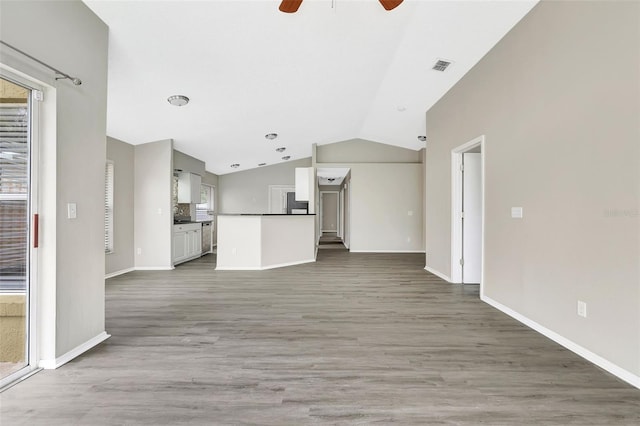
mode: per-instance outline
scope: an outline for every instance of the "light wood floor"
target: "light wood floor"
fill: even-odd
[[[302,425],[313,424],[346,425],[635,425],[640,424],[640,392],[478,300],[477,288],[447,284],[423,270],[424,255],[360,254],[324,249],[315,264],[258,272],[213,271],[214,255],[185,264],[170,272],[134,272],[107,281],[107,331],[114,336],[100,346],[55,371],[43,371],[0,394],[0,425],[11,425]]]

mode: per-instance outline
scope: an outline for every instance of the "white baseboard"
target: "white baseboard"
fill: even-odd
[[[265,266],[249,267],[216,267],[215,271],[216,270],[241,271],[250,271],[252,270],[257,271],[273,269],[278,268],[298,265],[308,263],[316,262],[316,259],[307,259],[309,260],[304,260],[286,263]]]
[[[148,267],[137,267],[133,268],[136,270],[143,271],[156,271],[171,270],[175,269],[174,266],[150,266]]]
[[[640,389],[640,376],[636,375],[600,356],[547,328],[494,300],[489,297],[482,295],[481,300],[499,310],[557,343],[624,381],[635,387]]]
[[[452,283],[452,281],[450,277],[438,271],[427,266],[426,265],[424,269],[428,272],[448,282],[448,283]]]
[[[54,359],[45,359],[39,361],[38,366],[45,369],[55,369],[65,364],[85,352],[99,344],[107,339],[111,336],[105,332],[103,332],[61,356]]]
[[[129,268],[128,268],[117,271],[111,273],[105,274],[105,279],[113,278],[114,277],[130,272],[135,271],[135,268],[133,267]]]
[[[353,253],[425,253],[425,251],[423,250],[355,250],[351,249],[350,252]]]

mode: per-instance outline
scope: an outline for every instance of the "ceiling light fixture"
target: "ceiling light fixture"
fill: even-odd
[[[278,134],[276,133],[269,133],[265,135],[265,138],[269,140],[273,140],[277,138],[278,136]]]
[[[282,160],[288,160],[292,157],[288,156],[284,156],[283,158],[282,156]]]
[[[426,142],[427,138],[425,137],[427,136],[421,135],[417,137],[418,140],[422,142]]]
[[[241,165],[237,163],[233,164],[229,167],[233,168],[237,168]]]
[[[174,96],[170,96],[167,100],[171,105],[176,106],[183,106],[189,103],[189,98],[185,96],[181,95],[172,95]]]
[[[280,148],[276,148],[276,152],[279,152],[280,153],[285,151],[287,149],[284,147],[278,147]]]

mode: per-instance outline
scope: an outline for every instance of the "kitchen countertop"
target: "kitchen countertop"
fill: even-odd
[[[314,216],[315,214],[316,213],[298,214],[288,214],[260,213],[238,213],[236,214],[218,214],[218,216]]]

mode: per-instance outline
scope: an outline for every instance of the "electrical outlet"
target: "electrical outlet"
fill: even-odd
[[[587,306],[586,302],[585,302],[578,300],[577,305],[577,314],[582,317],[586,318],[587,316]]]

